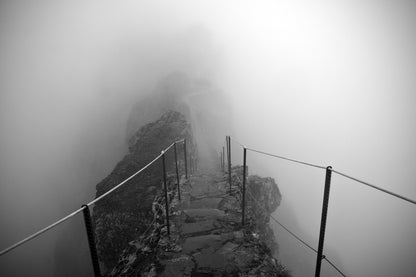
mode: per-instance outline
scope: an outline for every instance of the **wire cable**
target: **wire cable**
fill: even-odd
[[[295,234],[282,224],[275,218],[271,215],[270,216],[271,218],[284,229],[295,238],[305,245],[307,247],[316,253],[317,253],[317,250],[316,250],[311,246],[303,240],[298,236]],[[250,191],[246,190],[251,197],[254,201],[258,207],[264,210],[263,208],[254,197],[251,193]]]
[[[53,228],[71,218],[79,213],[85,209],[87,207],[83,207],[79,209],[64,217],[44,228],[31,235],[20,241],[3,250],[0,252],[0,256],[4,255],[5,254],[23,244],[35,238],[49,230]]]
[[[97,198],[87,204],[87,206],[90,206],[94,204],[113,192],[113,191],[117,189],[133,178],[140,173],[146,169],[160,158],[166,152],[176,143],[173,143],[164,150],[155,158],[149,163],[142,168],[126,179],[120,183],[116,186],[111,189]]]
[[[346,174],[333,169],[331,169],[332,171],[333,172],[337,174],[350,179],[368,186],[381,191],[385,193],[389,194],[396,197],[409,202],[413,204],[416,204],[416,201],[398,194],[385,189],[379,187],[362,180],[359,179],[348,175]]]
[[[393,192],[382,188],[365,181],[359,179],[333,169],[331,169],[331,171],[337,174],[350,179],[368,186],[401,199],[416,205],[416,200],[411,199],[409,198]],[[305,165],[322,169],[326,169],[326,167],[310,163],[281,156],[269,153],[251,148],[246,147],[235,139],[231,137],[229,137],[243,147],[250,151],[282,159]]]
[[[277,158],[290,161],[301,164],[322,169],[326,169],[326,167],[314,164],[301,161],[285,157],[276,155],[269,153],[254,149],[250,148],[247,148],[247,150],[254,152],[255,152]]]
[[[156,221],[156,217],[155,216],[153,220],[148,227],[140,236],[143,236],[148,232],[155,222]]]
[[[243,148],[246,148],[246,146],[241,143],[237,140],[230,136],[229,136],[231,140],[232,140],[238,144]]]
[[[284,229],[295,238],[307,247],[316,253],[317,253],[317,250],[316,250],[311,246],[294,233],[291,231],[277,220],[276,218],[271,215],[270,216],[271,218]],[[324,259],[337,271],[343,276],[346,277],[346,275],[332,262],[331,262],[325,255],[323,259]],[[251,192],[247,190],[247,191],[258,207],[264,210],[265,212],[265,210],[258,202],[251,193]]]
[[[328,260],[326,256],[324,256],[323,259],[327,261],[335,270],[339,272],[342,276],[347,277],[347,275],[346,275],[336,266],[329,260]]]
[[[5,249],[0,252],[0,256],[5,254],[27,242],[35,238],[49,230],[66,221],[82,211],[87,207],[83,207],[78,209],[70,214],[62,218],[42,229],[38,231]],[[156,161],[176,143],[185,142],[185,138],[174,142],[166,148],[155,158],[149,163],[145,166],[129,177],[108,191],[92,201],[87,204],[88,207],[94,204],[108,195],[130,180],[143,171],[151,165]]]

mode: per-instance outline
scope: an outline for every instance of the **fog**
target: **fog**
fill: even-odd
[[[133,104],[150,94],[160,78],[176,70],[209,79],[224,92],[224,101],[231,104],[230,134],[246,145],[261,150],[335,168],[416,200],[416,93],[416,53],[416,6],[410,1],[235,1],[190,1],[73,1],[66,3],[55,1],[1,1],[0,6],[0,179],[0,248],[4,248],[76,209],[94,197],[96,183],[106,176],[125,153],[128,116]],[[414,205],[334,175],[331,190],[325,246],[325,254],[349,276],[412,276],[416,270],[416,210]],[[324,171],[281,161],[248,152],[249,172],[275,177],[283,196],[282,205],[274,215],[316,248],[318,238],[324,179]],[[68,237],[83,239],[82,219],[78,218],[0,258],[0,275],[63,276],[58,267],[86,266],[80,258],[89,254],[68,254],[65,265],[58,255],[74,244]],[[273,224],[280,245],[279,256],[296,277],[313,275],[316,256]],[[241,163],[241,154],[233,143],[233,164]],[[323,261],[323,271],[325,276],[338,276]],[[193,34],[205,31],[207,39],[197,40]],[[218,140],[227,135],[218,130]],[[56,245],[65,241],[67,245]]]

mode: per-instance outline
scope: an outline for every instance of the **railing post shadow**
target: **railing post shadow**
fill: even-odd
[[[246,225],[245,224],[245,200],[246,182],[246,162],[247,150],[244,146],[243,153],[243,179],[242,204],[242,226]]]
[[[164,186],[165,202],[166,220],[167,230],[168,236],[170,236],[170,232],[169,215],[169,204],[167,188],[166,170],[165,161],[165,153],[166,152],[162,151],[162,164],[163,176]]]
[[[326,169],[325,185],[324,192],[322,211],[321,220],[318,248],[316,266],[315,277],[319,277],[320,276],[321,266],[322,259],[324,258],[323,253],[324,242],[326,225],[328,207],[329,201],[330,187],[332,171],[332,167],[328,166]]]
[[[97,251],[95,243],[95,239],[90,212],[89,207],[86,205],[82,205],[83,211],[84,219],[89,247],[90,251],[91,261],[93,266],[94,274],[95,277],[101,277],[101,276],[98,257]]]

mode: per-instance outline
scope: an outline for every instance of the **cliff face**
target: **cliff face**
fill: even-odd
[[[114,192],[97,203],[94,208],[93,215],[96,231],[97,249],[103,271],[105,272],[116,264],[122,251],[127,247],[129,242],[137,238],[149,225],[154,219],[154,214],[152,210],[155,199],[161,191],[162,171],[161,161],[159,160]],[[171,143],[182,138],[186,138],[188,143],[188,150],[193,148],[190,126],[179,112],[169,111],[153,123],[147,124],[134,134],[129,143],[129,153],[119,162],[111,173],[96,186],[96,193],[97,197],[109,190],[140,169],[160,154],[161,149],[168,147]],[[174,159],[172,150],[166,156],[167,171],[172,172]],[[178,156],[183,159],[183,147],[178,144]]]
[[[137,129],[146,124],[153,122],[169,110],[177,111],[183,115],[192,128],[194,138],[197,142],[198,152],[202,154],[199,158],[201,163],[209,164],[217,160],[217,145],[221,144],[223,140],[222,135],[230,131],[231,109],[226,100],[221,90],[207,80],[194,78],[184,73],[178,72],[174,72],[161,79],[155,86],[154,90],[140,101],[133,106],[127,124],[127,139],[130,139]]]
[[[204,98],[212,98],[213,92],[208,84],[197,84],[185,77],[174,75],[161,83],[160,99],[167,97],[174,102],[163,102],[160,108],[158,99],[147,99],[136,106],[133,110],[128,129],[128,139],[129,153],[119,162],[111,173],[96,186],[98,197],[118,184],[149,163],[174,141],[187,139],[188,171],[189,172],[190,157],[199,159],[201,168],[188,179],[184,178],[183,146],[179,143],[177,149],[181,178],[180,187],[183,199],[179,199],[175,173],[174,150],[166,152],[166,160],[170,225],[170,237],[167,231],[163,185],[162,164],[161,158],[114,192],[96,204],[93,211],[97,248],[102,273],[108,276],[289,276],[288,272],[272,257],[277,250],[277,244],[269,224],[270,215],[280,204],[281,196],[277,185],[273,179],[250,175],[247,180],[246,213],[246,226],[241,226],[241,185],[242,167],[233,167],[232,172],[232,189],[230,194],[227,174],[215,168],[217,159],[216,148],[216,128],[224,117],[220,112],[225,109],[206,108],[217,106]],[[160,117],[152,122],[142,125],[161,113]],[[196,145],[195,141],[206,146]],[[146,115],[146,110],[152,112]],[[211,111],[217,111],[216,115]]]
[[[250,194],[253,200],[247,202],[247,224],[242,228],[241,223],[241,198],[240,183],[234,181],[231,194],[227,180],[227,174],[217,171],[200,170],[188,179],[181,182],[182,197],[180,201],[177,194],[173,193],[170,198],[170,236],[168,236],[166,227],[162,224],[155,224],[147,234],[131,242],[129,247],[123,252],[117,265],[111,272],[111,276],[249,276],[291,276],[273,256],[277,244],[272,231],[268,224],[270,214],[278,207],[281,197],[274,179],[251,176],[248,183]],[[232,174],[236,178],[241,172],[241,167],[235,167]],[[154,207],[159,207],[163,202],[161,198],[154,202]],[[158,209],[154,209],[155,217],[164,216]],[[256,206],[252,201],[257,201]],[[175,191],[174,186],[170,187]]]

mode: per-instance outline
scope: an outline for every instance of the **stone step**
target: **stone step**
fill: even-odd
[[[201,208],[199,209],[187,209],[183,210],[184,214],[188,217],[186,221],[193,220],[199,220],[204,219],[202,220],[211,219],[221,219],[225,217],[226,215],[223,210],[215,209],[209,209]]]
[[[188,209],[198,209],[202,208],[209,209],[217,209],[218,207],[218,205],[222,199],[223,198],[201,198],[203,199],[195,200],[189,203]]]
[[[223,241],[223,239],[221,235],[216,235],[211,234],[207,235],[191,237],[187,238],[183,244],[182,248],[184,253],[190,253],[209,248],[217,250],[217,249],[221,248]]]
[[[184,223],[182,227],[182,234],[186,236],[188,236],[194,234],[200,234],[205,232],[209,232],[215,229],[216,229],[215,222],[214,220],[203,220],[205,221],[201,221],[189,223]]]

